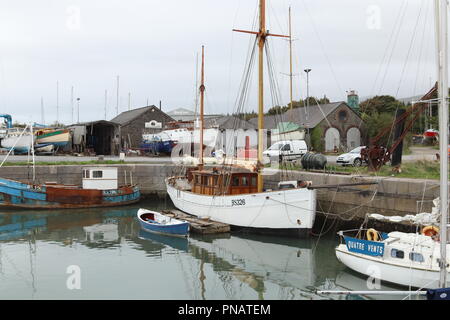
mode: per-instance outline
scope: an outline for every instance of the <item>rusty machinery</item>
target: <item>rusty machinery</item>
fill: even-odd
[[[417,106],[405,112],[397,117],[392,124],[383,128],[377,136],[370,140],[368,147],[361,150],[361,159],[368,164],[370,170],[377,171],[385,164],[390,161],[393,153],[402,142],[404,138],[413,125],[417,118],[423,113],[427,106],[427,102],[419,102]],[[390,147],[384,146],[380,143],[381,139],[391,132],[392,129],[403,124],[405,124],[399,135],[395,139]],[[419,100],[422,101],[426,101],[432,99],[437,93],[437,82],[432,89]],[[410,118],[407,123],[408,116]]]

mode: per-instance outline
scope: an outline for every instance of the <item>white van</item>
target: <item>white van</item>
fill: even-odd
[[[286,140],[277,142],[265,151],[263,152],[263,156],[271,158],[278,157],[279,160],[293,160],[300,159],[304,154],[308,152],[307,146],[305,140]]]

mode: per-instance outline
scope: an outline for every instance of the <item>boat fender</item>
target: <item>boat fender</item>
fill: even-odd
[[[439,228],[434,226],[427,226],[423,228],[421,234],[422,232],[422,235],[428,236],[432,237],[438,235],[439,233]]]
[[[368,229],[366,234],[367,238],[367,240],[372,241],[378,241],[379,238],[378,233],[375,229],[371,228],[369,229]]]

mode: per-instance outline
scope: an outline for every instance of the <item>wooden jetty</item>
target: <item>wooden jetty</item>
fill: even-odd
[[[190,231],[201,234],[209,234],[226,233],[230,232],[230,225],[223,223],[214,221],[207,219],[202,219],[185,213],[175,209],[170,210],[163,210],[162,212],[167,216],[182,220],[188,221],[190,224]]]

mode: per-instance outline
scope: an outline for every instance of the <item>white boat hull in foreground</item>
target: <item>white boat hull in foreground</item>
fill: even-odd
[[[405,248],[405,257],[401,259],[397,259],[390,256],[391,246],[387,246],[384,256],[371,256],[359,253],[349,251],[345,244],[340,244],[336,249],[336,255],[337,259],[349,268],[368,277],[370,277],[384,281],[404,286],[418,288],[435,289],[439,287],[439,268],[436,262],[437,255],[434,249],[438,249],[438,245],[434,248],[429,251],[418,248],[411,247],[412,252],[421,252],[425,258],[425,261],[421,262],[410,261]],[[450,272],[447,277],[447,286],[450,286]],[[434,255],[429,252],[434,251]]]
[[[202,195],[179,189],[168,183],[168,178],[166,182],[167,191],[172,201],[177,208],[192,215],[203,218],[209,218],[214,221],[225,223],[236,227],[258,229],[264,229],[265,233],[273,231],[282,234],[305,235],[311,230],[315,220],[316,202],[316,191],[305,188],[246,194],[216,196]]]

